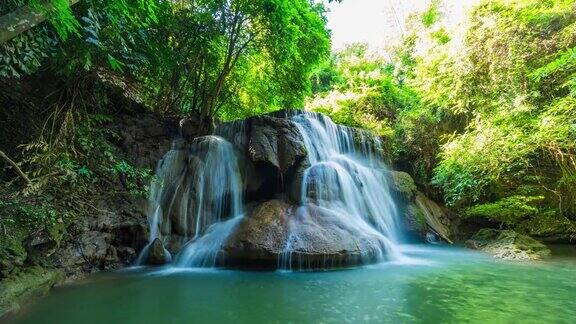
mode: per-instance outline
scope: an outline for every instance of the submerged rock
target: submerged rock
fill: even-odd
[[[63,280],[64,276],[61,271],[56,271],[46,270],[39,267],[33,267],[15,276],[0,282],[0,320],[18,311],[23,302],[29,302],[33,299],[41,297],[48,293],[53,286]]]
[[[529,236],[523,235],[511,230],[481,229],[470,240],[466,241],[466,246],[486,252],[497,258],[508,260],[539,260],[551,254],[550,250],[543,244]]]
[[[172,258],[170,253],[164,248],[162,241],[157,237],[150,245],[148,249],[148,255],[146,260],[146,264],[151,265],[163,265],[171,262]]]

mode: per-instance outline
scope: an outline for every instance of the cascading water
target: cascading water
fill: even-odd
[[[233,146],[223,138],[218,136],[206,136],[197,138],[188,146],[181,140],[175,141],[172,148],[161,160],[157,169],[157,180],[152,184],[150,200],[150,243],[157,238],[175,239],[185,244],[175,259],[175,265],[185,267],[204,266],[215,266],[221,245],[232,232],[243,214],[242,183],[236,155]],[[145,248],[138,261],[141,265],[147,249]]]
[[[386,167],[382,160],[378,158],[377,149],[381,147],[380,139],[373,136],[368,136],[362,131],[335,124],[324,115],[313,113],[301,113],[292,117],[303,137],[308,154],[309,167],[305,170],[301,185],[300,205],[297,217],[310,218],[297,222],[301,224],[312,223],[316,221],[305,211],[311,204],[326,210],[334,217],[344,224],[349,231],[368,234],[376,238],[376,242],[363,255],[364,262],[381,261],[385,258],[394,259],[400,256],[396,245],[399,229],[396,223],[397,209],[387,186]],[[294,263],[292,254],[297,246],[302,246],[306,244],[300,234],[302,225],[298,226],[296,222],[289,222],[289,233],[285,248],[280,257],[279,267],[291,269]]]
[[[398,240],[397,209],[389,191],[386,167],[378,152],[381,147],[379,139],[366,132],[334,124],[327,116],[299,111],[286,112],[284,116],[234,122],[223,125],[217,129],[218,136],[207,136],[196,138],[190,143],[177,139],[157,167],[157,179],[151,187],[149,221],[151,242],[140,255],[138,264],[146,264],[146,255],[154,240],[161,240],[175,255],[171,265],[178,267],[212,267],[225,264],[224,259],[232,256],[233,262],[246,257],[253,263],[267,262],[266,255],[274,255],[276,268],[284,269],[330,268],[352,264],[363,264],[398,258],[396,244]],[[250,222],[261,217],[252,215],[273,198],[283,203],[271,206],[288,206],[272,216],[265,215],[264,223],[252,228]],[[247,178],[252,178],[251,184],[261,189],[253,191],[246,202],[244,193],[250,191]],[[301,152],[301,160],[285,152],[287,148]],[[296,198],[285,192],[298,187]],[[293,131],[278,131],[278,127],[292,127]],[[245,218],[245,205],[251,206]],[[291,141],[288,145],[284,136],[289,136]],[[255,234],[257,238],[256,244],[251,241]]]

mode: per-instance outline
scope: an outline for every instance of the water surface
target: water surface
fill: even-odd
[[[58,289],[48,297],[31,306],[14,319],[13,323],[233,323],[439,323],[574,323],[576,316],[576,251],[564,249],[549,261],[538,263],[512,263],[494,260],[482,254],[458,248],[435,246],[410,246],[402,248],[410,258],[400,263],[387,263],[349,270],[305,273],[283,272],[244,272],[225,270],[156,270],[142,269],[95,276],[85,283]]]

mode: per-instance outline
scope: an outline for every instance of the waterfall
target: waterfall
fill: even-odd
[[[305,171],[301,186],[301,209],[314,205],[329,211],[350,230],[360,233],[368,233],[378,238],[378,242],[366,253],[365,257],[381,261],[387,258],[392,259],[401,257],[396,245],[398,240],[397,209],[389,191],[386,174],[387,170],[377,151],[381,146],[380,140],[374,136],[369,136],[363,131],[335,124],[326,116],[316,113],[304,112],[292,117],[303,137],[308,154],[309,166]],[[280,257],[279,267],[291,269],[294,247],[307,244],[300,237],[298,226],[290,223],[288,229],[289,233],[285,248]],[[301,211],[298,215],[307,215]],[[307,222],[315,222],[312,218]]]
[[[176,239],[185,243],[174,261],[177,266],[216,266],[218,252],[222,244],[233,230],[243,214],[242,182],[236,154],[232,145],[220,136],[206,136],[197,138],[188,145],[183,140],[176,140],[171,149],[163,158],[157,167],[156,178],[151,187],[149,203],[150,242],[157,238],[165,238],[163,243],[168,243],[166,239]],[[143,264],[146,247],[136,264]]]
[[[363,264],[399,258],[397,246],[399,229],[397,222],[398,211],[389,191],[387,169],[380,152],[382,144],[378,138],[365,131],[338,125],[324,115],[299,111],[285,111],[283,116],[262,117],[255,125],[252,120],[238,121],[220,125],[215,135],[199,137],[190,142],[180,139],[174,141],[172,148],[158,164],[155,181],[151,185],[149,210],[150,242],[138,258],[137,264],[145,264],[150,244],[159,239],[175,255],[171,262],[175,267],[213,267],[225,264],[230,252],[242,257],[274,254],[277,268],[284,269],[328,268],[352,264]],[[259,225],[260,233],[257,238],[268,237],[250,246],[251,232],[241,231],[251,218],[256,206],[265,202],[262,198],[245,194],[250,191],[247,178],[253,180],[252,185],[268,184],[259,192],[269,199],[279,199],[289,208],[275,216],[273,221]],[[262,158],[270,158],[278,165],[288,165],[278,162],[287,155],[282,149],[286,139],[274,128],[260,129],[268,121],[278,123],[271,127],[292,127],[292,147],[300,144],[301,160],[291,159],[293,165],[283,170],[279,167],[275,169]],[[267,226],[279,226],[273,224],[283,224],[282,230],[271,236],[266,236]],[[239,243],[234,241],[237,232],[250,233],[247,240],[245,235]],[[250,254],[250,247],[272,247]],[[331,240],[337,240],[342,246],[334,250]],[[254,149],[267,149],[266,154],[254,153]],[[294,192],[294,188],[298,188],[294,198],[284,191]],[[269,239],[276,240],[273,244],[266,244]],[[257,155],[256,163],[251,153]],[[257,263],[259,259],[250,259]],[[249,214],[245,217],[246,208]]]

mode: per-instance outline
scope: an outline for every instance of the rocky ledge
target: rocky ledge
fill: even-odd
[[[394,245],[387,235],[393,232],[408,232],[417,240],[443,241],[451,242],[454,233],[452,220],[446,210],[419,192],[411,176],[404,172],[387,170],[380,161],[384,159],[376,137],[364,131],[335,125],[327,117],[317,114],[305,114],[300,111],[284,110],[219,126],[216,133],[227,140],[233,148],[242,180],[243,201],[245,213],[217,254],[216,265],[230,268],[253,269],[274,269],[281,267],[296,269],[322,269],[343,267],[369,263],[390,257]],[[159,230],[162,240],[156,240],[146,252],[151,254],[144,259],[151,265],[158,265],[161,260],[168,260],[165,250],[175,255],[181,251],[188,238],[195,237],[198,231],[207,230],[206,218],[223,220],[212,205],[229,207],[229,201],[213,204],[211,200],[231,196],[232,192],[224,192],[210,199],[203,193],[205,183],[198,173],[217,167],[213,157],[209,165],[203,160],[208,154],[207,149],[221,150],[225,147],[214,149],[220,142],[213,136],[193,137],[183,130],[184,139],[177,141],[162,163],[164,178],[156,210],[160,210]],[[327,133],[312,144],[310,131],[314,126]],[[315,157],[321,155],[322,146],[336,145],[328,151],[333,155],[318,162]],[[197,216],[205,228],[189,225],[198,224]],[[365,207],[361,201],[368,200],[371,207]],[[180,124],[185,126],[192,123],[184,121]],[[302,191],[305,187],[307,191],[304,199]],[[339,151],[342,146],[348,147],[343,152]],[[229,183],[223,177],[220,182]]]
[[[534,239],[528,236],[517,233],[511,230],[481,229],[470,239],[465,243],[468,247],[482,251],[492,255],[497,258],[507,260],[516,260],[521,261],[540,260],[550,255],[550,251],[545,245]]]

